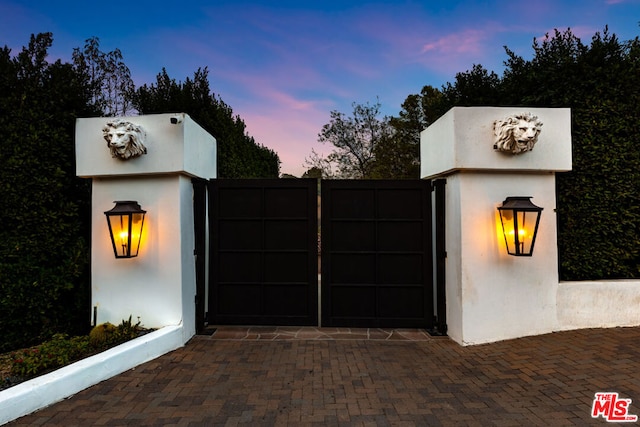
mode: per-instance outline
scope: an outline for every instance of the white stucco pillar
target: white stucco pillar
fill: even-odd
[[[92,179],[92,306],[97,307],[97,321],[118,324],[131,315],[134,322],[139,317],[144,326],[156,328],[171,325],[182,325],[184,343],[195,333],[195,277],[193,196],[192,177],[210,179],[216,177],[216,140],[185,114],[160,114],[154,115],[120,118],[142,127],[146,134],[146,154],[125,160],[112,157],[102,132],[103,126],[115,118],[94,118],[78,119],[76,125],[76,159],[78,176]],[[139,255],[135,258],[115,259],[104,212],[112,208],[116,200],[135,200],[147,211]]]
[[[550,332],[558,329],[556,302],[558,287],[558,265],[555,202],[555,172],[572,170],[570,109],[472,107],[455,107],[421,133],[421,177],[426,178],[446,178],[446,295],[448,335],[463,346]],[[507,254],[497,209],[508,196],[532,196],[531,201],[543,210],[533,257],[516,257]],[[531,151],[515,155],[494,150],[493,122],[521,112],[530,112],[544,123],[537,143]]]

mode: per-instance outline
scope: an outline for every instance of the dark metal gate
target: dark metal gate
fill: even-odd
[[[284,325],[317,325],[317,230],[317,180],[275,180],[213,180],[209,184],[210,228],[210,246],[212,265],[210,276],[209,309],[209,324]]]
[[[446,334],[444,218],[444,180],[364,181],[327,180],[321,182],[322,198],[318,197],[318,180],[280,179],[276,180],[213,180],[208,183],[209,229],[209,261],[208,312],[204,316],[204,240],[205,232],[203,207],[203,183],[194,181],[196,221],[196,244],[198,288],[196,303],[197,329],[202,327],[204,318],[212,325],[307,325],[367,327],[397,327],[425,328],[436,334]],[[321,323],[318,314],[318,234],[320,230],[322,243],[321,264]],[[318,207],[321,206],[321,228],[318,228]]]
[[[322,326],[384,327],[409,327],[432,328],[434,319],[431,220],[431,190],[430,181],[322,181]]]

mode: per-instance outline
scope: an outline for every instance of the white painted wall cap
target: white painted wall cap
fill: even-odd
[[[168,113],[164,114],[121,117],[78,118],[76,122],[76,174],[82,177],[106,177],[169,174],[177,173],[208,179],[217,177],[217,165],[216,140],[185,113]],[[142,128],[145,134],[144,141],[146,153],[124,160],[113,156],[103,133],[104,126],[116,120],[130,122]]]
[[[568,171],[572,168],[571,137],[571,110],[567,108],[490,107],[454,107],[421,133],[421,178],[430,178],[444,175],[463,170],[476,170],[522,172],[553,172]],[[494,121],[524,112],[537,116],[542,123],[542,127],[535,145],[532,150],[516,155],[495,150]]]

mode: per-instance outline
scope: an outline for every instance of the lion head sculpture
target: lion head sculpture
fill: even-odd
[[[532,150],[537,141],[541,131],[542,123],[538,118],[530,113],[520,113],[503,119],[494,121],[494,132],[495,138],[494,149],[505,152],[515,154],[520,154]]]
[[[142,127],[127,121],[116,119],[105,124],[103,128],[103,136],[111,152],[112,157],[125,160],[148,153],[144,143],[146,134]]]

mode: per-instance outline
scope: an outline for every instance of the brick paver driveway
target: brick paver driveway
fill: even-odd
[[[640,328],[571,331],[464,348],[447,339],[430,339],[418,341],[371,340],[213,340],[208,337],[196,337],[182,348],[88,389],[67,400],[15,421],[9,425],[58,425],[62,426],[115,425],[342,425],[401,426],[408,425],[607,425],[604,419],[590,417],[595,392],[610,391],[632,400],[628,413],[640,415]]]

